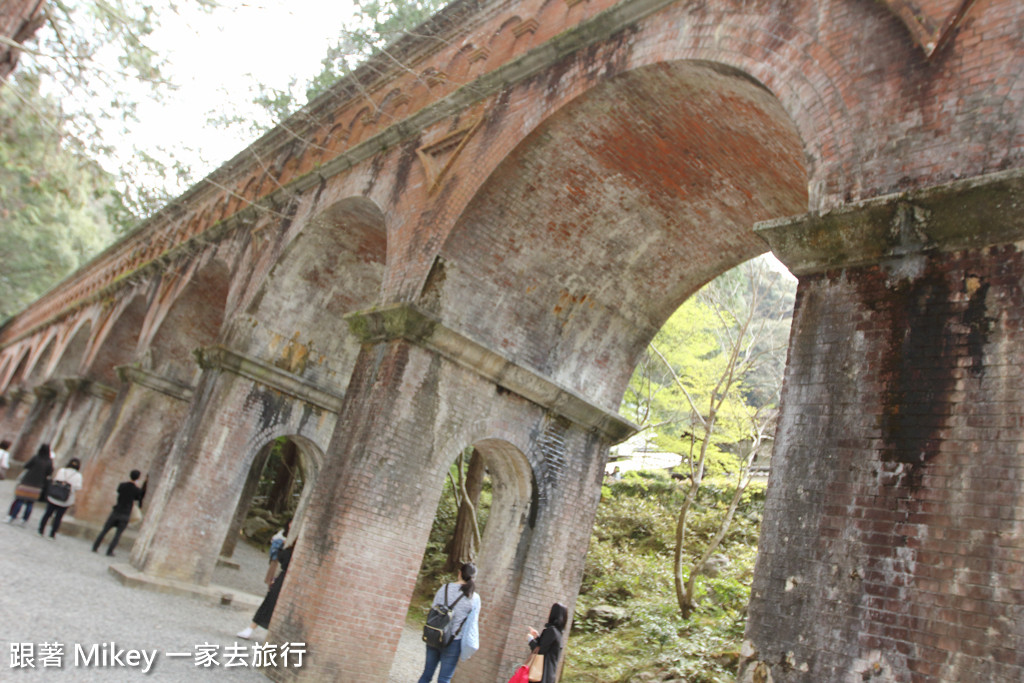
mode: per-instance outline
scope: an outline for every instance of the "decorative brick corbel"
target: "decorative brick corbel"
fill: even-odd
[[[530,18],[519,23],[516,27],[512,29],[513,34],[518,38],[528,33],[535,33],[540,23],[534,18]]]

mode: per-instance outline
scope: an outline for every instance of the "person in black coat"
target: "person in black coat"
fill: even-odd
[[[22,525],[26,524],[31,514],[35,502],[42,499],[48,479],[54,471],[53,458],[49,444],[41,444],[33,458],[26,463],[23,473],[15,489],[15,498],[9,509],[7,523],[14,522],[20,510],[24,507]]]
[[[540,634],[533,628],[529,629],[531,637],[529,647],[544,657],[543,676],[540,683],[556,683],[557,679],[558,666],[563,640],[563,632],[566,626],[568,615],[567,607],[559,603],[552,604],[546,625]]]
[[[136,503],[141,507],[148,483],[148,476],[140,488],[136,483],[141,475],[140,470],[131,470],[130,475],[130,480],[120,483],[117,489],[117,500],[100,533],[92,546],[92,551],[97,552],[104,537],[111,528],[116,528],[115,534],[107,549],[106,556],[113,556],[123,531],[127,528],[130,521],[133,508]]]

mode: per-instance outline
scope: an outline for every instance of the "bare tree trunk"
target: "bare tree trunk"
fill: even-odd
[[[688,618],[694,607],[692,597],[692,570],[691,574],[691,581],[684,584],[682,571],[683,567],[683,554],[688,512],[695,498],[699,485],[691,484],[690,489],[680,510],[677,520],[675,539],[674,564],[674,583],[677,600],[683,619]]]
[[[474,448],[465,478],[460,476],[462,494],[454,534],[448,548],[448,559],[445,567],[446,571],[454,571],[464,563],[475,560],[480,540],[480,535],[476,515],[476,511],[484,481],[485,471],[483,459]]]

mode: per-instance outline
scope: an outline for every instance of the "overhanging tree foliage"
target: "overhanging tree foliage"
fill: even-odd
[[[171,198],[171,186],[184,184],[190,171],[178,161],[158,162],[152,149],[116,159],[111,141],[126,136],[128,122],[134,119],[139,96],[158,98],[171,86],[161,75],[161,59],[145,42],[164,13],[179,10],[174,0],[135,3],[124,0],[49,0],[36,35],[22,46],[18,70],[0,86],[0,241],[3,245],[4,267],[0,277],[3,319],[15,313]],[[213,0],[194,0],[200,6],[213,7]],[[154,178],[172,179],[165,183],[153,183]]]
[[[18,74],[13,82],[17,89],[0,86],[0,256],[0,319],[5,319],[39,297],[46,289],[113,240],[115,217],[121,207],[112,177],[79,148],[64,130],[62,113],[58,102],[41,94],[39,77],[33,74]],[[26,105],[40,115],[24,116]]]

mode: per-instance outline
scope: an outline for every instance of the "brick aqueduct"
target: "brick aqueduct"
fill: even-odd
[[[447,469],[459,450],[474,445],[486,459],[496,492],[480,555],[483,650],[457,671],[456,680],[501,683],[523,655],[522,633],[555,599],[575,603],[608,447],[634,429],[616,411],[635,360],[669,314],[704,282],[769,248],[800,278],[783,403],[739,681],[1019,681],[1024,679],[1024,252],[1024,6],[1015,0],[544,0],[459,1],[249,148],[14,318],[0,332],[1,427],[24,460],[42,440],[83,458],[86,484],[76,517],[102,523],[115,485],[132,466],[149,470],[155,485],[130,563],[142,574],[207,585],[272,440],[286,435],[298,446],[308,473],[296,559],[272,625],[271,639],[308,642],[306,667],[269,672],[277,680],[386,681]]]

